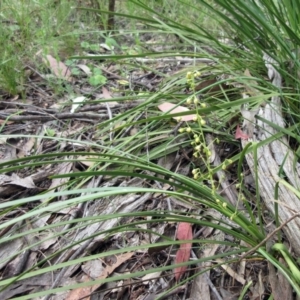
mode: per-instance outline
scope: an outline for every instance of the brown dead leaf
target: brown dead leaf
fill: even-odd
[[[90,68],[86,65],[82,64],[78,64],[77,67],[81,69],[86,75],[91,76],[92,74],[92,72]]]
[[[246,283],[246,280],[236,272],[230,267],[228,265],[222,264],[221,266],[232,278],[236,280],[243,285]],[[215,260],[219,263],[221,263],[225,262],[225,261],[221,259],[217,259]]]
[[[239,139],[246,140],[250,137],[242,131],[239,125],[237,125],[237,127],[235,135],[235,139]]]
[[[4,125],[9,125],[13,123],[13,121],[1,120],[0,121],[0,125],[6,124]]]
[[[72,77],[71,72],[67,66],[64,63],[57,60],[52,56],[50,55],[46,55],[46,57],[44,60],[44,61],[49,67],[53,73],[54,74],[59,78],[64,79],[70,82],[72,81]]]
[[[182,222],[178,224],[177,235],[178,240],[191,240],[193,239],[192,228],[191,223]],[[176,264],[177,264],[189,261],[192,244],[193,243],[184,243],[186,244],[181,244],[179,249],[176,254],[175,263]],[[174,275],[177,282],[180,278],[185,272],[187,268],[187,266],[182,266],[174,269]]]
[[[36,138],[30,137],[32,138],[28,138],[26,142],[21,146],[23,147],[20,147],[19,152],[17,156],[19,157],[17,158],[21,158],[29,156],[31,151],[34,146],[36,142]]]
[[[88,167],[91,167],[95,165],[97,157],[98,159],[99,157],[100,156],[86,155],[84,156],[78,156],[77,160],[81,162],[84,165]]]
[[[185,243],[187,244],[182,244],[176,254],[175,263],[176,264],[182,263],[188,261],[190,257],[190,253],[192,245],[191,243]],[[174,269],[174,275],[177,282],[184,274],[187,269],[187,266],[181,266]]]
[[[113,98],[107,88],[103,86],[102,89],[102,94],[105,100],[106,99],[111,99]],[[117,103],[119,102],[114,101],[112,102],[108,102],[109,107],[113,107],[119,104]]]
[[[180,240],[191,240],[193,239],[192,228],[190,223],[182,222],[180,223],[179,223],[177,231],[177,239]]]
[[[111,275],[114,270],[129,259],[134,255],[134,252],[129,252],[131,253],[126,253],[116,256],[116,261],[111,265],[106,265],[102,273],[103,274],[98,277],[93,279],[97,280],[104,279]],[[65,299],[66,300],[82,299],[90,300],[90,294],[102,285],[100,284],[96,284],[91,286],[80,288],[73,290],[69,293]],[[90,281],[91,279],[89,276],[85,275],[82,278],[83,281]]]
[[[165,102],[161,104],[157,107],[163,112],[167,112],[171,111],[170,114],[175,114],[177,113],[189,111],[189,109],[185,107],[181,106],[177,106],[174,104],[167,102]],[[177,121],[192,121],[196,119],[196,115],[195,114],[191,114],[178,117],[180,116],[172,117],[172,118]]]
[[[6,177],[6,178],[2,180],[1,179],[0,186],[10,185],[14,185],[27,188],[36,188],[36,187],[31,177],[20,178],[17,174],[13,173],[11,176],[3,175],[1,175]]]
[[[103,86],[102,89],[103,97],[106,99],[111,99],[112,97],[110,93],[107,88]]]

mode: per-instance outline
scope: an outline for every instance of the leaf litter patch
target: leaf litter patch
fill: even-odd
[[[144,105],[148,96],[162,88],[169,76],[189,67],[193,61],[183,58],[136,60],[134,68],[130,69],[110,62],[90,65],[84,59],[77,64],[80,74],[49,54],[44,62],[48,69],[49,74],[39,74],[33,69],[29,79],[26,100],[6,97],[0,104],[0,115],[2,134],[7,137],[1,140],[1,167],[15,166],[15,170],[10,170],[2,174],[0,185],[1,202],[13,205],[15,201],[34,196],[43,195],[42,199],[35,198],[29,203],[20,203],[2,215],[0,263],[2,280],[17,278],[8,286],[3,285],[2,298],[7,299],[23,295],[29,295],[47,290],[82,283],[81,287],[72,290],[58,291],[50,299],[78,299],[84,297],[92,299],[153,299],[161,296],[171,300],[175,295],[207,299],[211,297],[236,298],[245,283],[244,278],[253,278],[250,299],[255,299],[263,292],[268,291],[268,282],[264,280],[267,268],[257,261],[231,265],[227,269],[216,266],[220,261],[174,268],[175,263],[192,262],[195,257],[208,256],[226,250],[226,246],[205,247],[201,248],[198,244],[186,243],[171,247],[163,244],[176,238],[180,241],[203,237],[225,241],[231,239],[217,230],[168,221],[154,222],[162,212],[179,211],[205,217],[211,216],[214,212],[208,211],[192,202],[181,203],[174,197],[166,197],[163,191],[173,187],[156,181],[122,176],[114,177],[94,174],[80,184],[85,189],[117,187],[158,187],[163,193],[128,194],[76,202],[65,207],[64,201],[89,197],[86,192],[73,195],[65,193],[78,185],[75,174],[89,170],[100,171],[101,166],[96,155],[99,151],[105,154],[105,147],[117,147],[113,137],[125,137],[142,130],[143,126],[139,125],[138,119],[110,124],[113,118],[139,106],[143,107],[142,116],[148,111]],[[153,160],[163,168],[180,173],[185,176],[191,176],[191,164],[199,164],[188,149],[178,148]],[[213,144],[214,158],[211,163],[216,165],[230,156],[232,149],[225,152],[226,142],[220,146]],[[26,279],[15,277],[32,268],[36,270],[62,264],[53,274],[50,270]],[[226,196],[234,202],[237,198],[237,191],[231,183],[235,179],[228,179],[222,187]],[[161,101],[160,104],[149,104],[150,112],[154,109],[159,116],[159,109],[166,113],[174,108],[174,104]],[[138,222],[140,218],[130,214],[137,211],[152,211],[158,214],[149,218],[149,223]],[[72,97],[65,93],[55,94],[51,81],[57,82],[77,95]],[[163,295],[177,283],[210,266],[212,271],[197,276]],[[173,130],[177,122],[165,125],[171,136],[183,143],[187,138],[178,137]],[[200,78],[198,89],[204,90],[215,82]],[[183,84],[175,87],[178,94],[185,98],[189,90]],[[105,234],[109,229],[124,225],[125,232]],[[154,148],[154,144],[142,147],[141,155]],[[62,265],[69,261],[83,258],[79,262],[70,266]],[[152,268],[166,266],[165,270],[151,273]],[[217,86],[215,90],[208,89],[207,93],[217,93],[223,90]],[[122,275],[124,279],[117,281],[104,280]],[[176,112],[188,111],[188,107],[178,106]],[[71,174],[65,178],[51,178],[60,174]],[[127,253],[121,253],[120,248],[132,247]],[[119,218],[104,218],[112,214],[121,214]],[[107,124],[108,130],[101,130],[101,123]],[[240,131],[235,138],[247,138]],[[186,122],[192,121],[195,115],[187,116]],[[87,77],[97,75],[91,82]],[[160,242],[161,246],[147,247]],[[106,257],[108,250],[115,254]],[[229,174],[236,175],[228,166]],[[136,272],[140,272],[138,276],[131,277]],[[146,63],[152,68],[143,68]],[[21,218],[30,212],[30,217]],[[113,171],[113,164],[107,167]],[[62,157],[56,153],[66,153]],[[150,171],[144,175],[154,175]]]

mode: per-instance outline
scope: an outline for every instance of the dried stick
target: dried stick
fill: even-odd
[[[300,216],[300,213],[296,213],[277,228],[274,231],[267,235],[268,236],[264,239],[257,245],[253,248],[248,251],[240,257],[239,261],[243,260],[244,259],[248,256],[252,254],[263,245],[274,235],[279,231],[291,221],[295,218]]]

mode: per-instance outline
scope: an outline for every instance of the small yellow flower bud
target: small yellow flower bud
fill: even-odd
[[[191,72],[187,72],[186,77],[187,79],[191,79],[193,77],[193,73]]]
[[[187,127],[186,130],[189,134],[192,130],[190,127]]]
[[[225,202],[221,205],[225,208],[227,207],[227,203]]]
[[[206,124],[206,121],[203,119],[201,119],[200,123],[202,126]]]
[[[192,102],[192,98],[190,96],[186,101],[186,102],[189,106]]]
[[[202,74],[198,71],[197,70],[194,74],[195,77],[200,77],[201,75]]]
[[[201,107],[204,108],[208,107],[207,106],[206,103],[201,103]]]

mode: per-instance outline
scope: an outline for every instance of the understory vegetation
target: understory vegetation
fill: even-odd
[[[3,0],[0,4],[0,221],[0,299],[277,299],[295,299],[300,296],[300,273],[298,259],[300,254],[299,129],[300,103],[299,78],[300,12],[296,0],[271,1],[267,0],[130,0],[126,1],[98,0],[85,1]]]

